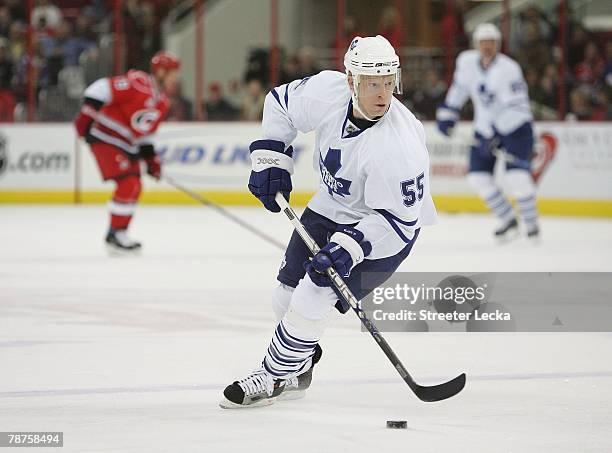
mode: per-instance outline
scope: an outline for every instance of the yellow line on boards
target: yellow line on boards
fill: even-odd
[[[570,216],[612,217],[612,200],[556,199],[543,198],[538,200],[538,206],[541,213],[545,215]],[[72,191],[0,191],[0,204],[59,204],[74,203],[76,194]],[[487,208],[479,198],[472,196],[461,196],[439,195],[433,198],[438,211],[458,213],[463,212],[487,212]],[[244,192],[212,191],[198,191],[197,193],[209,200],[220,205],[245,206],[255,206],[260,203],[251,194]],[[172,204],[176,205],[199,204],[196,200],[179,191],[149,191],[142,194],[140,201],[144,204]],[[80,193],[81,204],[97,204],[107,202],[111,195],[111,191],[85,191]],[[290,201],[296,206],[305,206],[314,193],[311,192],[292,192]]]

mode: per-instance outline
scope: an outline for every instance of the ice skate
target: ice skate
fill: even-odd
[[[265,369],[260,368],[245,378],[234,382],[225,388],[223,400],[219,403],[220,407],[227,409],[244,408],[266,406],[272,404],[275,398],[283,392],[287,381],[274,379]]]
[[[109,230],[105,241],[108,252],[112,255],[123,255],[138,254],[141,250],[141,243],[133,240],[128,237],[125,230]]]
[[[536,226],[532,228],[527,230],[527,237],[528,241],[534,244],[539,244],[540,242],[540,231],[538,226],[536,224]]]
[[[494,236],[498,243],[502,244],[507,243],[517,238],[519,234],[518,224],[517,220],[514,218],[505,223],[496,230],[494,232]]]
[[[284,390],[277,398],[278,401],[284,401],[300,399],[304,397],[307,389],[311,386],[314,365],[316,365],[322,356],[322,348],[317,344],[315,347],[315,352],[312,359],[312,366],[305,372],[297,376],[286,380]]]

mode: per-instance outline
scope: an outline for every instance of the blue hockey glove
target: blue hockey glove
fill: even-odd
[[[291,175],[293,172],[292,145],[285,149],[285,143],[274,140],[258,140],[251,143],[250,148],[252,167],[248,185],[250,192],[262,202],[265,208],[273,212],[280,212],[280,208],[275,200],[276,193],[281,192],[288,202],[292,188]]]
[[[452,135],[454,127],[459,117],[459,112],[455,109],[442,104],[436,111],[436,121],[437,127],[440,132],[446,136],[450,137]]]
[[[438,130],[444,135],[448,137],[452,135],[456,122],[448,120],[444,121],[437,120],[436,123]]]
[[[333,267],[342,277],[348,277],[353,267],[360,263],[371,253],[372,247],[370,242],[364,240],[364,233],[354,228],[345,226],[340,228],[330,237],[330,242],[321,249],[311,260],[304,263],[304,267],[311,279],[317,286],[324,287],[332,286],[331,282],[327,276],[326,271],[329,267]]]

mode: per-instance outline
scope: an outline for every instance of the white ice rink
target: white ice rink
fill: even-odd
[[[378,452],[490,452],[612,452],[612,333],[506,333],[398,333],[385,335],[414,377],[426,383],[440,382],[464,371],[469,375],[466,389],[456,397],[440,403],[422,403],[413,396],[353,314],[337,315],[322,341],[324,355],[305,399],[264,408],[228,411],[217,407],[224,386],[254,369],[264,353],[274,325],[269,299],[282,253],[205,207],[140,207],[131,234],[144,242],[144,253],[138,258],[109,258],[101,245],[107,218],[104,206],[18,207],[0,206],[0,431],[64,431],[64,452]],[[523,241],[501,247],[490,241],[493,218],[473,215],[441,216],[440,225],[424,230],[402,271],[612,271],[612,221],[552,218],[543,219],[543,243],[537,248]],[[232,210],[281,240],[287,241],[291,228],[284,217],[253,208]],[[386,430],[385,420],[408,420],[408,430]]]

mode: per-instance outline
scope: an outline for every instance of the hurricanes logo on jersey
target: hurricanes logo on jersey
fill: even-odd
[[[160,118],[161,114],[159,110],[153,109],[146,109],[135,112],[132,116],[131,121],[131,125],[133,129],[141,133],[146,134],[151,132]]]
[[[350,194],[349,190],[351,183],[351,181],[342,178],[336,177],[337,172],[341,169],[341,150],[329,148],[329,149],[324,160],[320,157],[319,161],[322,180],[328,188],[329,194],[333,196],[334,193],[343,197]]]

